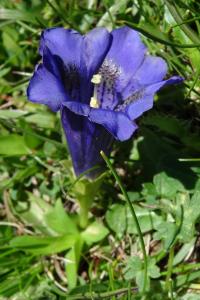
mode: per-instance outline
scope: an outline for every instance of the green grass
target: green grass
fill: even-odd
[[[199,232],[200,228],[200,90],[200,5],[198,1],[188,0],[128,1],[106,0],[102,1],[50,0],[15,1],[0,0],[0,299],[23,300],[62,299],[94,299],[199,300],[200,294]],[[35,65],[40,59],[37,51],[41,32],[44,28],[55,26],[63,26],[75,29],[84,33],[96,26],[106,26],[109,30],[125,24],[139,31],[151,54],[161,56],[167,61],[169,69],[168,75],[182,75],[185,79],[184,84],[163,89],[155,98],[154,108],[138,120],[139,129],[133,139],[123,143],[116,143],[110,158],[113,166],[121,179],[123,186],[121,190],[109,170],[94,182],[89,182],[83,177],[76,179],[73,174],[72,167],[60,121],[59,115],[51,112],[45,107],[28,102],[26,96],[26,88]],[[145,266],[142,253],[141,240],[134,222],[131,206],[137,214],[147,253],[147,273],[146,292],[143,294]],[[80,221],[79,205],[84,213]],[[126,193],[131,202],[130,207],[126,201]],[[87,209],[91,210],[88,218]]]

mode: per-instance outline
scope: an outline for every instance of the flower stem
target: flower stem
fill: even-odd
[[[79,220],[79,224],[82,229],[85,229],[87,227],[88,223],[88,218],[89,208],[85,205],[80,204],[80,209]]]
[[[147,256],[144,241],[140,226],[138,220],[133,206],[128,195],[128,194],[123,186],[121,181],[119,177],[113,167],[110,161],[103,151],[99,152],[105,161],[108,167],[111,171],[122,192],[128,204],[131,211],[132,216],[134,220],[137,231],[139,238],[142,251],[143,255],[144,263],[144,276],[143,293],[146,292],[147,287],[147,283],[148,267]]]

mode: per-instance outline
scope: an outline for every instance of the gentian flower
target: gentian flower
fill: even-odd
[[[181,77],[175,76],[163,81],[167,71],[167,65],[162,58],[148,55],[146,47],[142,42],[138,33],[128,27],[122,27],[109,33],[105,28],[97,28],[90,31],[84,36],[71,29],[55,28],[44,30],[41,36],[39,51],[43,61],[36,68],[27,90],[27,96],[30,101],[47,105],[53,112],[60,111],[62,124],[66,136],[76,176],[88,170],[101,162],[100,149],[109,154],[113,140],[125,141],[130,138],[137,129],[135,120],[146,111],[152,108],[154,95],[161,87],[182,81]]]

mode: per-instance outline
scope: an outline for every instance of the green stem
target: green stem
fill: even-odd
[[[87,203],[83,203],[79,202],[80,208],[79,220],[79,224],[82,229],[85,229],[86,228],[88,224],[88,220],[89,208],[86,204]]]
[[[170,294],[171,295],[171,299],[173,299],[172,282],[171,278],[173,267],[174,251],[174,247],[173,245],[170,249],[168,263],[168,265],[166,277],[166,289]]]
[[[141,248],[143,253],[144,265],[144,279],[143,292],[146,292],[147,284],[148,266],[147,257],[145,246],[143,236],[140,227],[135,211],[128,195],[122,184],[120,179],[113,167],[110,161],[103,151],[99,152],[105,161],[108,167],[111,171],[122,192],[129,206],[132,216],[134,220],[137,231],[139,237]]]
[[[172,273],[174,274],[179,273],[184,273],[188,271],[195,270],[195,271],[199,269],[200,269],[200,263],[190,263],[192,264],[182,265],[177,267],[173,267]],[[165,271],[161,273],[161,276],[163,276],[167,274],[167,271]]]

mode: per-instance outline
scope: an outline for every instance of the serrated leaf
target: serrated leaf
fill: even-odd
[[[136,257],[130,257],[127,262],[126,265],[126,267],[124,269],[124,276],[126,280],[130,280],[136,277],[136,273],[142,270],[143,268],[143,263],[141,259],[139,257],[135,256]]]
[[[137,284],[139,288],[139,290],[142,290],[144,283],[144,261],[140,258],[136,256],[134,257],[130,257],[127,261],[126,266],[123,271],[125,279],[129,281],[133,279],[135,279]],[[148,280],[147,285],[149,285],[149,277],[152,278],[159,278],[161,274],[160,275],[160,270],[158,266],[156,264],[156,260],[152,258],[149,257],[148,260]]]

